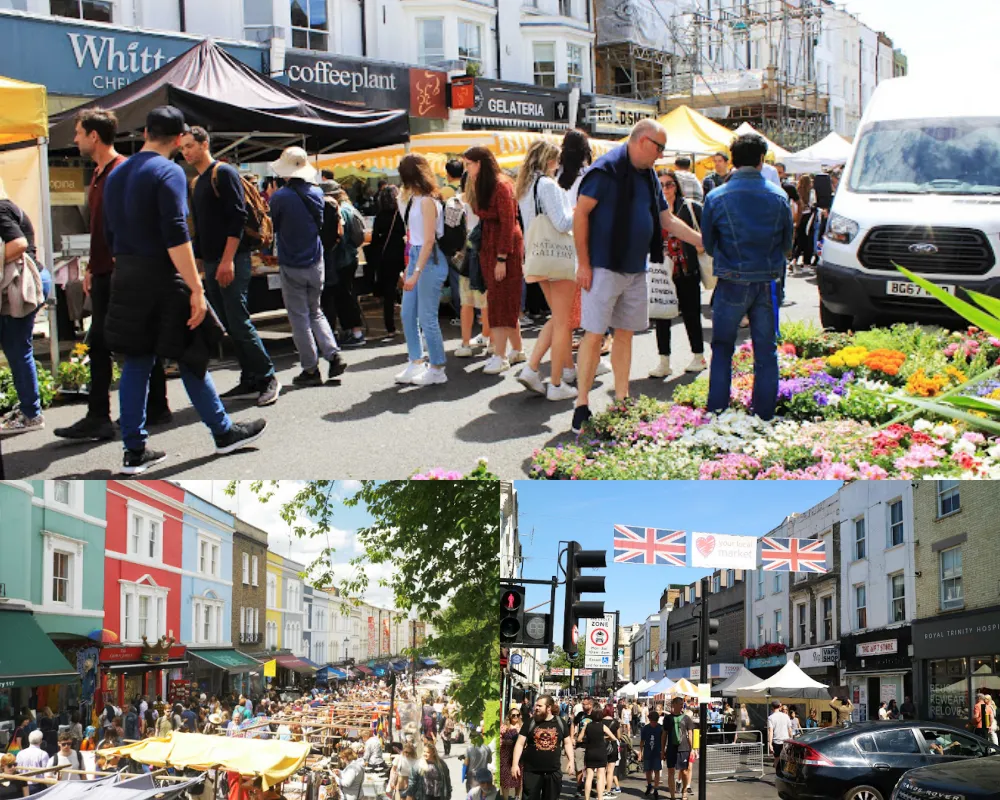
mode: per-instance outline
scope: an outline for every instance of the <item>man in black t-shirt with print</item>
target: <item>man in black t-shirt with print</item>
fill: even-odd
[[[593,720],[593,699],[585,696],[582,700],[582,711],[575,715],[571,735],[576,744],[573,762],[575,770],[577,785],[577,796],[582,797],[584,793],[583,784],[586,772],[585,767],[585,745],[577,741],[580,731]]]
[[[549,695],[542,695],[536,701],[532,717],[524,722],[515,744],[511,767],[512,777],[516,780],[523,774],[523,800],[558,800],[561,788],[562,772],[560,761],[561,748],[572,766],[574,760],[573,751],[566,724],[562,719],[553,715],[554,701]]]

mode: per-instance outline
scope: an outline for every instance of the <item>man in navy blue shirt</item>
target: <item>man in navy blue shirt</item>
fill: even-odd
[[[578,364],[578,396],[571,429],[577,433],[590,417],[589,392],[595,378],[602,339],[610,326],[615,332],[612,354],[616,399],[627,399],[633,334],[648,327],[646,272],[648,259],[663,260],[664,231],[700,248],[701,236],[671,213],[653,169],[666,146],[666,130],[654,120],[646,119],[635,124],[627,143],[598,159],[583,178],[574,217],[574,238],[578,259],[577,281],[582,288],[581,323],[586,333],[579,349]]]
[[[108,176],[104,191],[104,220],[107,240],[115,261],[105,333],[111,350],[125,355],[119,391],[124,449],[122,472],[129,475],[139,474],[166,458],[166,453],[147,448],[145,408],[151,370],[157,357],[177,359],[183,384],[198,414],[214,436],[216,454],[227,454],[258,440],[267,425],[264,420],[235,424],[225,412],[207,368],[209,349],[201,338],[210,334],[203,326],[208,308],[187,228],[187,187],[183,170],[171,160],[187,127],[181,110],[168,105],[154,108],[147,116],[144,148]]]

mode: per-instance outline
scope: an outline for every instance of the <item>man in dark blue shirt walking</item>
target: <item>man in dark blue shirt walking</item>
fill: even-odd
[[[106,326],[107,341],[112,351],[125,355],[119,391],[124,452],[122,472],[129,475],[139,474],[166,458],[166,453],[147,448],[145,407],[151,369],[158,356],[178,360],[181,377],[193,406],[214,435],[216,454],[227,454],[255,441],[265,432],[265,420],[234,424],[225,411],[207,369],[210,354],[221,333],[221,325],[208,308],[202,283],[197,271],[187,225],[186,180],[182,169],[170,159],[179,148],[181,135],[187,130],[182,112],[170,105],[153,109],[147,117],[144,148],[109,175],[104,192],[104,218],[107,240],[115,261]]]
[[[747,134],[736,139],[731,147],[734,169],[727,182],[706,196],[701,225],[704,248],[714,259],[713,271],[718,280],[713,299],[712,352],[707,410],[718,413],[729,407],[732,375],[732,362],[740,321],[745,316],[749,317],[754,356],[753,412],[764,420],[772,419],[776,406],[779,371],[776,350],[779,305],[777,282],[791,250],[793,227],[790,205],[784,191],[778,186],[765,180],[761,171],[767,149],[766,140],[755,134]]]

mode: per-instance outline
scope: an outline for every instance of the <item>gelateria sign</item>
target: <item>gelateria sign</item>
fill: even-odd
[[[0,26],[5,33],[3,46],[0,50],[0,75],[45,85],[50,95],[101,96],[117,90],[165,65],[198,44],[200,40],[196,37],[143,32],[101,24],[66,22],[58,18],[43,19],[0,11]],[[218,41],[219,46],[257,71],[262,70],[264,51],[262,47]]]

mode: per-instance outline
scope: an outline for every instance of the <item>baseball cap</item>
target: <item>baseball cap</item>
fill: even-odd
[[[486,783],[492,784],[493,778],[491,771],[488,768],[484,767],[476,770],[474,777],[477,782],[481,784]]]
[[[178,136],[191,130],[186,123],[182,110],[175,107],[167,105],[154,108],[148,114],[146,120],[146,132],[152,136],[159,137],[167,137]]]

